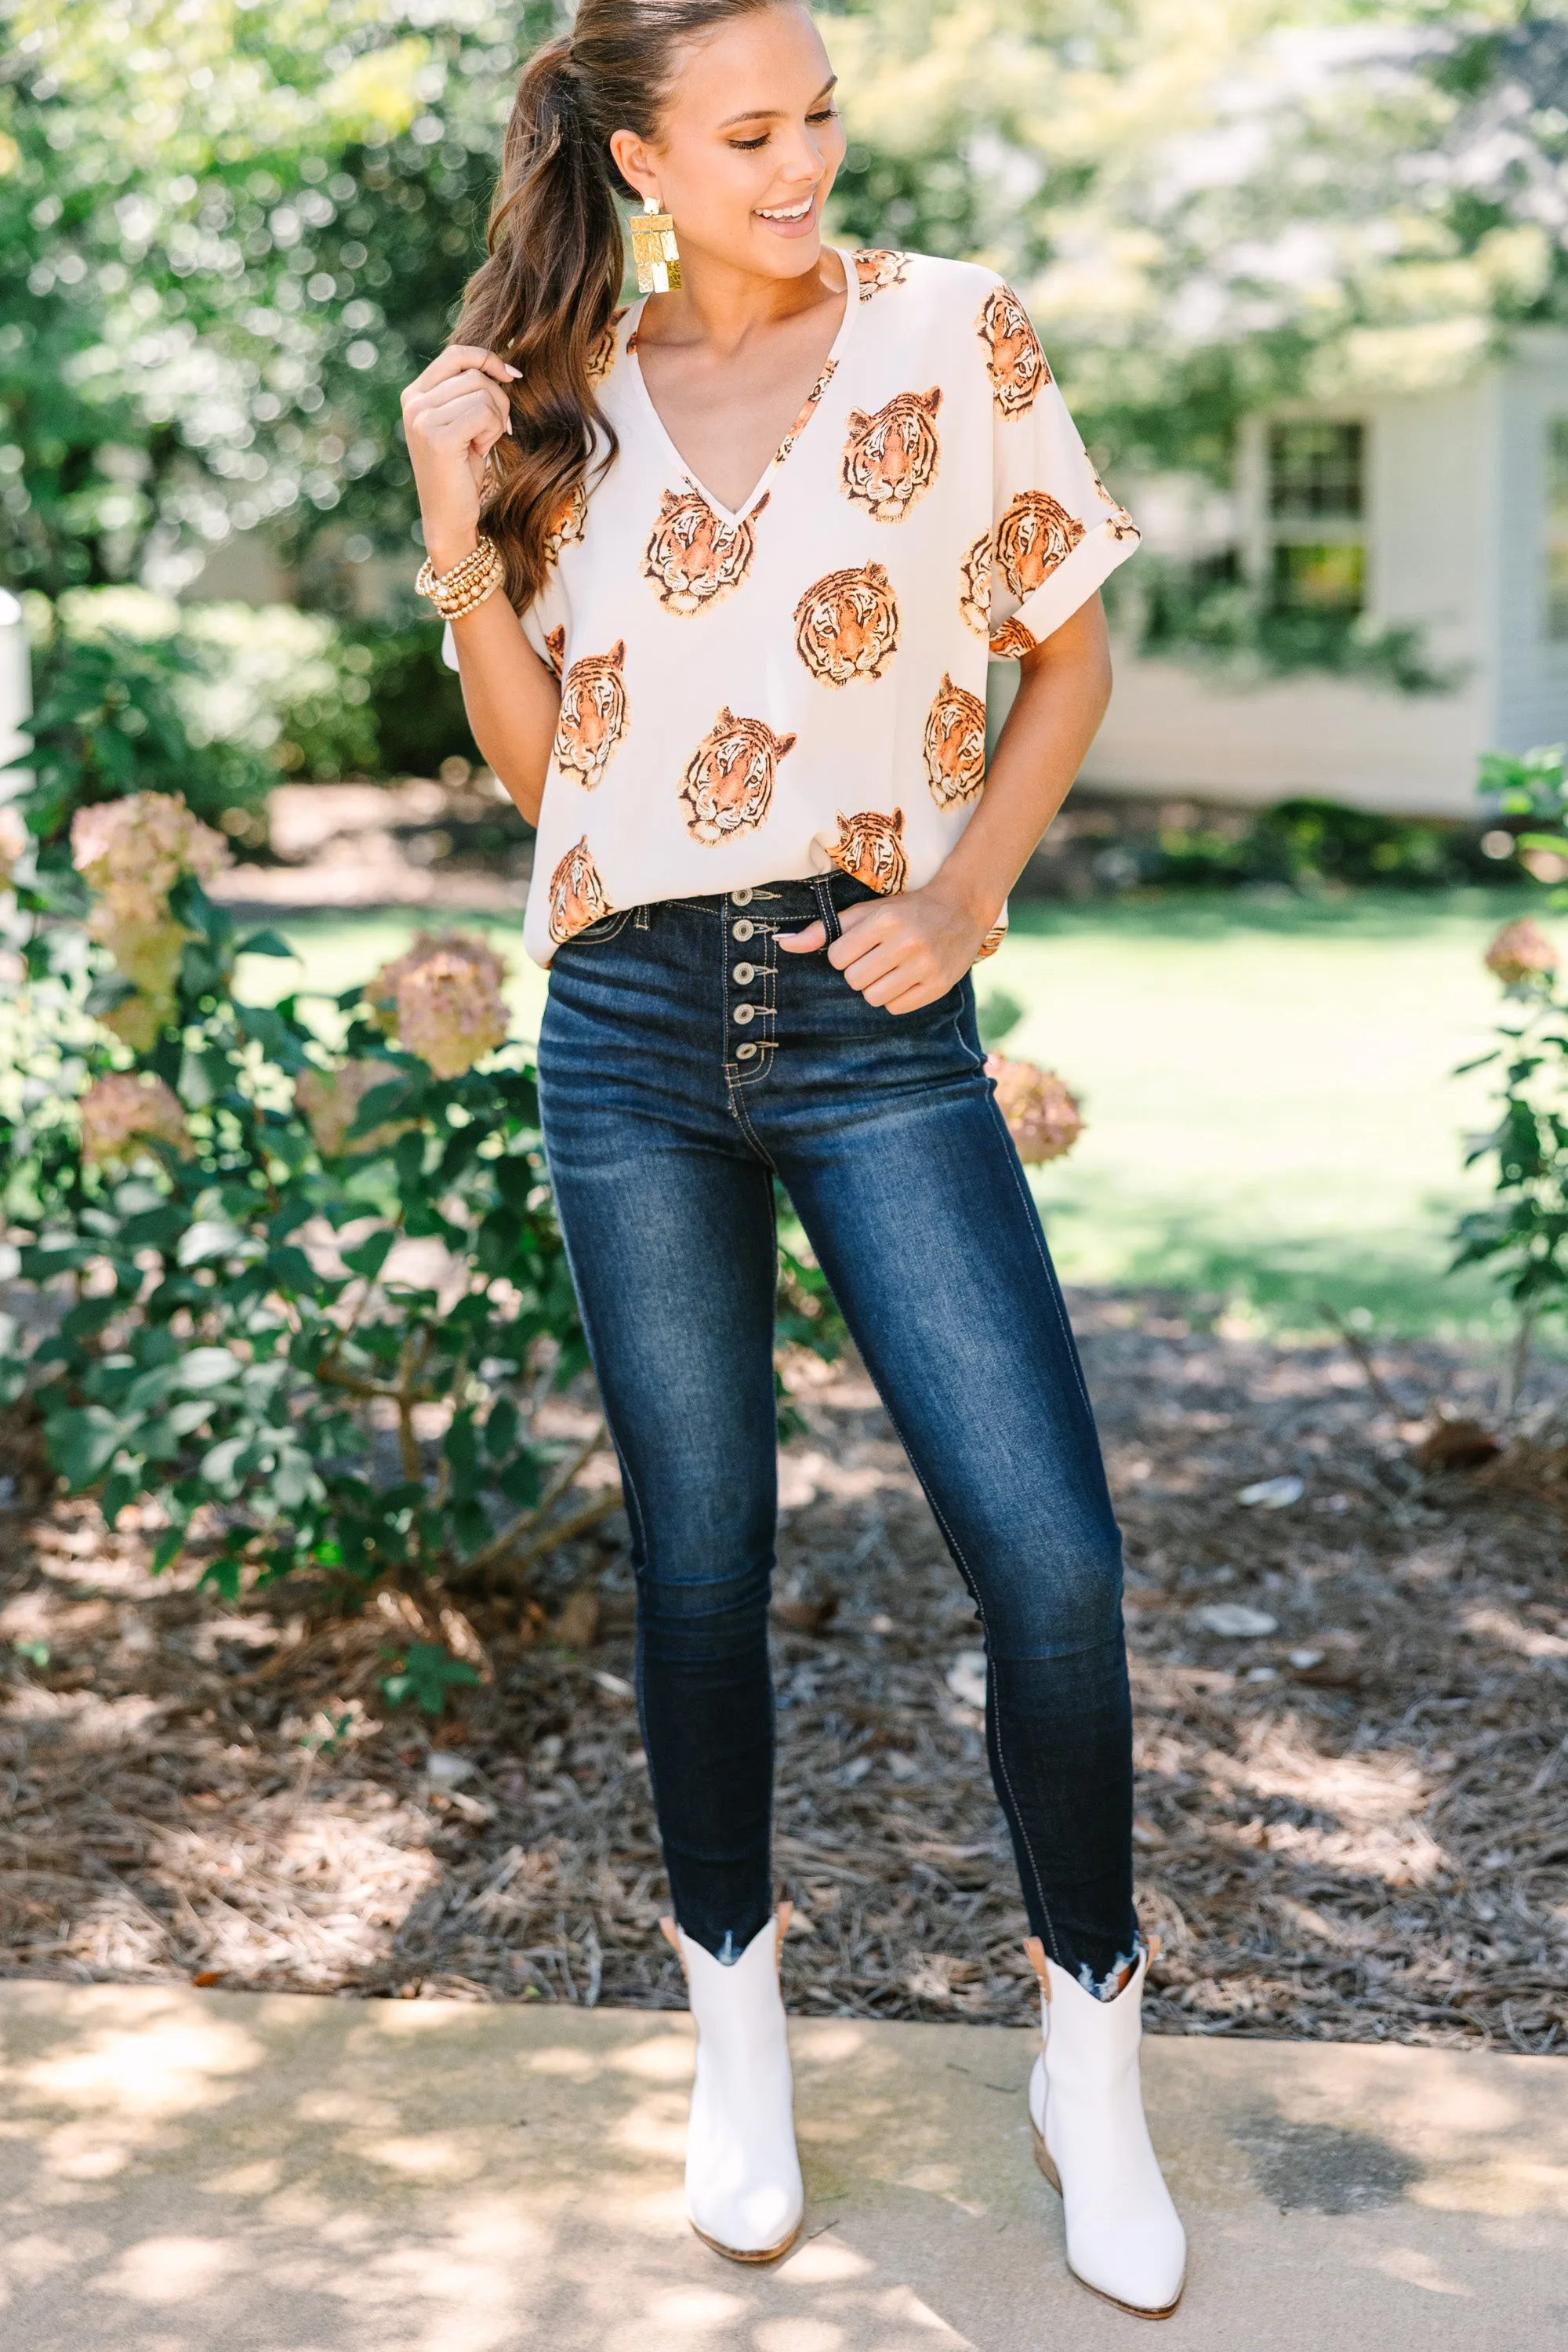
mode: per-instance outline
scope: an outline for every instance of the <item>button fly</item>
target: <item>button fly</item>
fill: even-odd
[[[739,962],[732,969],[732,978],[735,983],[742,986],[749,985],[755,977],[755,967],[748,962]]]
[[[758,1008],[753,1005],[747,1003],[736,1007],[731,1017],[736,1025],[744,1026],[749,1025],[757,1015]]]
[[[752,887],[747,887],[731,891],[731,903],[739,907],[745,907],[751,903],[753,896]]]
[[[732,937],[736,941],[743,944],[751,940],[754,934],[755,927],[750,919],[744,919],[732,925]]]
[[[748,1042],[737,1046],[736,1056],[737,1061],[746,1061],[756,1056],[760,1049],[755,1044]]]

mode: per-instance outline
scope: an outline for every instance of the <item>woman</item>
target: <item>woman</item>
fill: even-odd
[[[985,268],[888,251],[841,253],[822,243],[822,213],[846,150],[829,61],[805,0],[581,0],[573,31],[531,60],[509,126],[489,244],[453,341],[403,399],[429,557],[420,583],[446,614],[475,739],[539,836],[526,944],[552,975],[539,1058],[545,1144],[592,1353],[623,1468],[638,1584],[637,1696],[698,2044],[686,2180],[692,2223],[720,2253],[766,2262],[793,2242],[802,2217],[769,1846],[773,1735],[766,1619],[775,1526],[773,1178],[786,1185],[980,1611],[989,1656],[989,1758],[1021,1873],[1047,2040],[1029,2088],[1037,2158],[1065,2196],[1069,2262],[1084,2282],[1134,2311],[1165,2313],[1182,2291],[1184,2242],[1145,2131],[1138,2087],[1139,2005],[1147,1958],[1132,1907],[1131,1732],[1117,1534],[1079,1362],[1034,1207],[983,1067],[969,969],[1001,937],[1006,894],[1066,794],[1104,710],[1110,682],[1099,585],[1137,539],[1094,475],[1017,299]],[[984,698],[988,651],[1020,659],[1020,692],[986,772]],[[617,194],[659,215],[639,239],[649,298],[617,311],[625,259]]]

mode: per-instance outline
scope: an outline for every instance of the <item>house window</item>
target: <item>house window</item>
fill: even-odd
[[[1272,424],[1268,439],[1268,516],[1272,551],[1270,578],[1273,601],[1279,609],[1360,613],[1365,597],[1365,549],[1363,532],[1365,493],[1365,432],[1359,422],[1295,421]]]
[[[1546,515],[1547,519],[1546,635],[1555,642],[1568,641],[1568,415],[1552,419],[1548,430]]]

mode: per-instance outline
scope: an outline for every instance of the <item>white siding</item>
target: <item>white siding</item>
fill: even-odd
[[[1500,555],[1497,609],[1498,748],[1516,751],[1568,739],[1568,642],[1547,638],[1545,605],[1546,440],[1550,419],[1568,415],[1568,335],[1529,337],[1498,383],[1499,438],[1504,488],[1499,509]]]

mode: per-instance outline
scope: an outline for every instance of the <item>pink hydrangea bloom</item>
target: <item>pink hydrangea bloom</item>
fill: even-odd
[[[100,1078],[86,1091],[79,1104],[83,1155],[87,1160],[100,1163],[122,1158],[136,1139],[161,1140],[172,1145],[185,1158],[192,1149],[182,1107],[171,1088],[162,1080],[148,1074],[114,1073]]]
[[[21,813],[12,804],[0,803],[0,891],[10,886],[14,871],[27,845],[28,833]]]
[[[402,975],[396,988],[398,1034],[404,1048],[422,1057],[438,1078],[452,1078],[467,1071],[485,1055],[504,1043],[509,1030],[508,1013],[492,975],[496,959],[486,956],[490,970],[466,953],[446,948]]]
[[[501,961],[485,941],[458,933],[437,937],[421,933],[405,954],[383,966],[364,991],[373,1020],[408,1051],[419,1055],[439,1077],[458,1076],[506,1040],[510,1021],[500,991],[507,972]]]
[[[221,835],[192,815],[182,795],[149,793],[81,808],[72,820],[72,861],[117,923],[152,926],[164,918],[168,895],[184,874],[192,874],[205,883],[229,863],[230,852]]]
[[[333,1071],[311,1069],[295,1080],[295,1102],[309,1124],[318,1149],[325,1159],[336,1157],[347,1149],[349,1134],[363,1101],[371,1091],[398,1076],[395,1070],[385,1062],[369,1061],[347,1064]],[[357,1151],[384,1145],[404,1130],[409,1122],[382,1123],[363,1137],[355,1138],[352,1148]]]
[[[1510,987],[1522,987],[1550,980],[1559,968],[1559,955],[1552,941],[1530,918],[1521,918],[1504,926],[1496,935],[1484,959],[1487,968]]]
[[[421,931],[405,952],[383,965],[367,984],[363,995],[372,1018],[389,1036],[396,1032],[398,987],[405,977],[436,956],[447,952],[461,956],[485,975],[498,993],[506,977],[506,966],[483,940],[455,932],[437,936]]]
[[[986,1059],[985,1069],[995,1084],[997,1102],[1023,1162],[1037,1165],[1058,1159],[1070,1150],[1086,1127],[1078,1101],[1059,1076],[1027,1061],[1011,1061],[994,1053]]]

